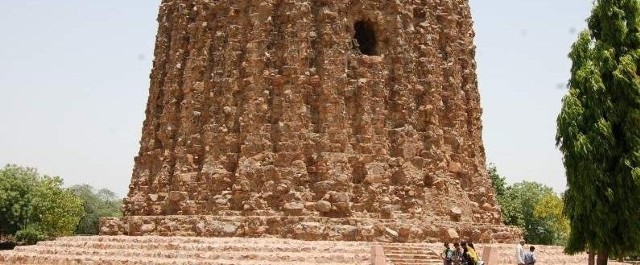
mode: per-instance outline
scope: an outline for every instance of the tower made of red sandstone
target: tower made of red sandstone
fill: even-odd
[[[311,240],[373,240],[407,242],[434,240],[468,239],[485,242],[508,241],[519,236],[518,230],[504,226],[487,171],[481,135],[481,111],[475,69],[472,21],[467,0],[374,1],[370,0],[246,0],[224,1],[192,0],[162,0],[158,18],[159,28],[143,133],[122,218],[102,220],[101,235],[275,236]]]

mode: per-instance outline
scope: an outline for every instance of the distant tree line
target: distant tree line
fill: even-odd
[[[87,184],[72,186],[70,189],[74,194],[82,199],[85,214],[83,215],[75,229],[75,234],[82,234],[95,235],[99,233],[99,221],[101,217],[114,217],[122,215],[120,208],[122,199],[117,197],[115,193],[107,189],[101,189],[97,190],[93,187]]]
[[[99,217],[120,216],[120,200],[115,193],[105,189],[96,190],[89,185],[78,185],[67,188],[63,186],[63,178],[38,174],[36,169],[14,165],[7,165],[0,170],[0,238],[12,238],[19,243],[32,244],[43,239],[76,234],[99,234]]]
[[[555,245],[565,245],[569,231],[569,221],[563,214],[563,201],[562,196],[554,192],[552,188],[536,182],[525,181],[509,185],[506,184],[505,177],[500,176],[495,165],[489,164],[488,169],[496,195],[498,201],[501,207],[502,214],[505,224],[515,226],[521,228],[524,233],[524,238],[527,242],[532,244]]]

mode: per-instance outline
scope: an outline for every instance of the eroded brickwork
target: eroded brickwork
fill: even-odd
[[[399,217],[416,220],[470,222],[499,225],[502,221],[486,169],[481,134],[481,112],[475,70],[472,22],[467,0],[372,1],[368,0],[244,0],[240,1],[164,0],[161,4],[154,65],[140,151],[136,159],[130,190],[124,206],[125,216],[204,215],[291,216],[386,219]]]

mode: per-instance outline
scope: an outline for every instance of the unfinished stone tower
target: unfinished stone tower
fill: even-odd
[[[472,22],[467,0],[377,0],[248,0],[226,1],[194,0],[163,0],[160,9],[155,58],[140,150],[136,159],[129,193],[124,202],[124,218],[103,220],[101,234],[108,235],[276,236],[312,240],[375,240],[408,242],[462,238],[485,242],[510,240],[518,236],[518,231],[503,225],[487,172],[481,134],[481,112],[475,70]]]

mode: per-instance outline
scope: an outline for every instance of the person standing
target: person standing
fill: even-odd
[[[524,254],[524,259],[525,265],[534,265],[536,261],[536,257],[534,251],[535,251],[535,247],[534,246],[530,246],[530,251]]]
[[[445,248],[441,254],[441,258],[443,259],[443,264],[446,265],[451,265],[453,264],[454,250],[450,248],[450,244],[448,243],[444,243]]]
[[[462,259],[461,261],[461,265],[476,265],[474,261],[473,261],[470,253],[469,252],[470,247],[468,247],[467,243],[463,241],[462,243],[461,241],[461,247],[463,251]]]
[[[462,265],[462,261],[464,252],[462,248],[458,242],[455,242],[454,245],[454,252],[453,265]]]
[[[470,258],[473,265],[478,265],[479,263],[480,258],[478,255],[472,242],[469,242],[467,245],[468,249],[468,253]]]
[[[524,251],[523,247],[525,243],[524,239],[523,241],[522,239],[518,245],[517,244],[516,251],[516,257],[517,265],[523,265],[525,264],[524,259]]]

